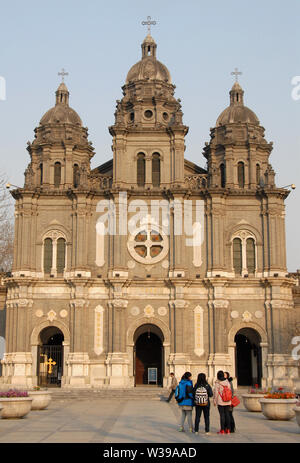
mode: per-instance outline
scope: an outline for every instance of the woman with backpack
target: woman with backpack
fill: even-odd
[[[224,371],[218,371],[217,376],[217,380],[215,381],[213,395],[214,405],[218,406],[218,410],[220,415],[220,426],[221,428],[218,434],[230,434],[230,419],[229,410],[231,406],[231,402],[232,394],[229,381],[224,377]]]
[[[205,424],[205,433],[209,435],[210,423],[210,402],[209,398],[213,396],[213,392],[211,386],[207,382],[205,373],[198,373],[197,381],[193,389],[194,402],[196,414],[195,412],[195,425],[194,430],[195,434],[198,434],[199,428],[200,419],[203,411]]]
[[[186,372],[182,377],[176,389],[175,396],[177,402],[181,409],[182,414],[181,418],[181,422],[179,430],[180,432],[184,432],[184,424],[186,417],[187,419],[190,433],[193,432],[192,421],[193,399],[193,384],[191,380],[192,375],[190,372]]]

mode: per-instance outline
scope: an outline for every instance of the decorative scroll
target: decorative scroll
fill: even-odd
[[[100,355],[103,351],[103,335],[104,329],[103,331],[104,319],[104,308],[100,305],[95,308],[95,328],[94,335],[94,352],[98,355]]]
[[[204,346],[203,325],[203,309],[201,306],[197,306],[194,310],[194,317],[195,347],[194,351],[197,356],[201,356],[204,352]]]

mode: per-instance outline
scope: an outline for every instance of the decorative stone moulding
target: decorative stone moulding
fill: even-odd
[[[159,307],[158,310],[158,314],[161,316],[165,316],[167,313],[167,309],[164,307]]]
[[[231,318],[236,319],[239,317],[239,312],[235,311],[232,311],[231,314]]]
[[[147,305],[144,309],[144,312],[145,316],[150,318],[151,317],[154,315],[154,309],[151,305]]]
[[[139,315],[140,311],[139,307],[135,306],[133,307],[132,307],[130,311],[133,316],[135,316]]]
[[[255,316],[257,319],[261,319],[263,316],[263,315],[262,311],[257,311],[255,312]]]
[[[42,315],[44,315],[42,310],[38,309],[35,313],[36,317],[40,318],[44,316]]]
[[[243,320],[244,322],[248,322],[252,321],[252,315],[249,311],[245,311],[242,315]]]
[[[60,317],[62,318],[66,318],[68,315],[68,311],[64,309],[60,311]]]
[[[47,321],[48,319],[51,323],[52,322],[57,319],[57,315],[55,311],[54,310],[50,310],[47,314]]]

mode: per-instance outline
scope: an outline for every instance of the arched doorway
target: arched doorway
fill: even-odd
[[[258,332],[251,328],[243,328],[236,333],[234,340],[236,344],[236,364],[237,384],[241,386],[253,386],[257,383],[261,387],[262,369],[262,359],[260,343],[261,343],[261,338]]]
[[[40,345],[38,347],[37,369],[38,383],[39,386],[56,387],[61,387],[61,380],[63,373],[63,347],[64,335],[58,327],[51,326],[42,330],[39,336]]]
[[[164,371],[163,372],[164,358],[163,343],[164,339],[162,331],[156,325],[150,324],[144,324],[137,329],[134,336],[134,356],[133,363],[134,367],[135,385],[151,385],[155,384],[162,387]]]

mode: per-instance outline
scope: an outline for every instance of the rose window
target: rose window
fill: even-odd
[[[168,251],[168,240],[166,235],[156,227],[149,224],[149,226],[138,229],[134,235],[131,235],[128,241],[128,248],[130,253],[134,259],[142,263],[146,263],[151,264],[155,263],[159,261],[165,257]]]

